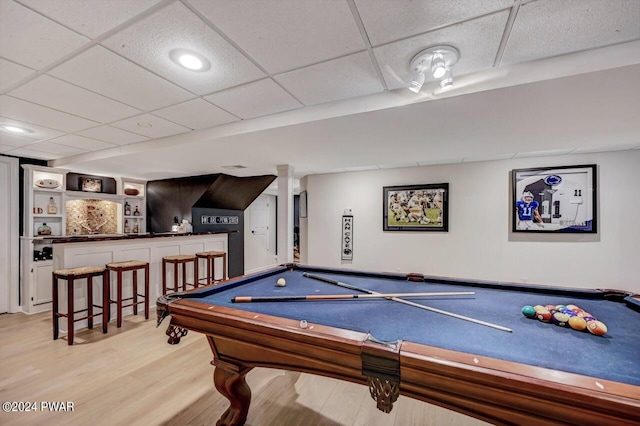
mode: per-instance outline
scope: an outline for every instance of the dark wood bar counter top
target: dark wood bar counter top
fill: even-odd
[[[44,242],[55,244],[81,242],[97,242],[104,241],[129,240],[174,237],[194,236],[237,233],[239,231],[218,231],[216,232],[201,232],[183,233],[173,232],[155,233],[133,234],[107,234],[85,235],[61,236],[53,236],[41,237]],[[36,237],[35,239],[41,239]]]

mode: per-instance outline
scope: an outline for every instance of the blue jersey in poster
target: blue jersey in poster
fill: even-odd
[[[534,221],[534,213],[540,204],[536,201],[532,201],[528,203],[524,201],[517,201],[516,204],[519,219],[523,221]]]

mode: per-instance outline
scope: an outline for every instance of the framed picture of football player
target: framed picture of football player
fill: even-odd
[[[513,189],[512,232],[561,233],[597,233],[596,184],[596,165],[578,165],[547,168],[517,169],[512,171]]]
[[[448,182],[439,184],[431,184],[396,186],[383,187],[383,231],[448,231],[448,210],[449,188]]]

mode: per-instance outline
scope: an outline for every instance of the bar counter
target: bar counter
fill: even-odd
[[[61,236],[41,237],[36,237],[33,239],[40,239],[44,242],[55,244],[65,243],[84,242],[110,241],[123,240],[129,240],[153,238],[180,237],[225,234],[236,233],[239,231],[220,231],[218,232],[209,232],[185,233],[173,232],[153,233],[131,234],[104,234],[82,235]]]

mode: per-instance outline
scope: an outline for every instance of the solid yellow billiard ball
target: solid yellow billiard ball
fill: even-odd
[[[277,286],[283,287],[286,286],[286,280],[283,278],[279,278],[277,281]]]

